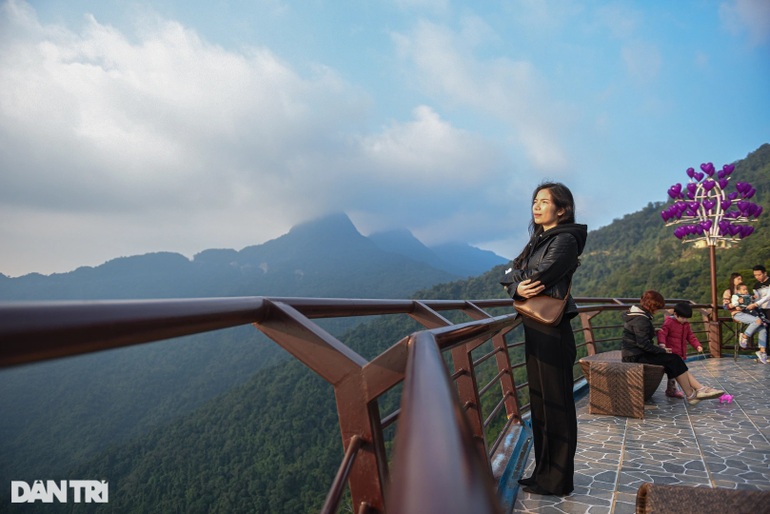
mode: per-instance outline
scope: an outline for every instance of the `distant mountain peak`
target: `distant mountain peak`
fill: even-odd
[[[481,274],[497,265],[507,262],[506,258],[501,257],[490,251],[482,250],[462,242],[451,242],[432,247],[428,247],[420,241],[407,229],[396,229],[387,231],[373,233],[368,236],[375,244],[384,250],[403,255],[420,262],[424,262],[435,268],[444,270],[459,276],[473,276]]]
[[[290,229],[289,234],[295,235],[317,231],[332,234],[349,234],[354,233],[360,236],[361,235],[347,215],[342,212],[335,212],[310,220],[297,224]]]
[[[437,254],[426,246],[420,241],[408,229],[396,229],[392,230],[371,233],[368,238],[383,250],[406,256],[420,262],[424,262],[439,269],[446,269],[447,265],[439,258]]]

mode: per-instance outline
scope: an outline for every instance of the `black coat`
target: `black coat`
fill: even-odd
[[[652,315],[648,312],[637,306],[633,306],[629,311],[623,314],[623,319],[624,323],[621,349],[623,358],[633,358],[643,354],[654,353],[667,353],[666,350],[655,343],[656,335],[652,322]]]
[[[573,275],[579,264],[578,258],[582,254],[587,238],[587,226],[580,224],[561,224],[551,229],[530,240],[531,251],[525,261],[516,269],[509,269],[500,283],[504,285],[510,296],[515,299],[523,299],[515,293],[520,282],[527,279],[538,280],[544,285],[545,289],[542,294],[561,299],[565,297],[568,293]],[[577,312],[576,305],[570,294],[565,311],[565,317],[573,317]]]

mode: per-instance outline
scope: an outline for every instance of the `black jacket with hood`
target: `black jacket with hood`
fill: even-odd
[[[630,310],[623,314],[623,319],[624,323],[621,349],[623,361],[632,361],[640,355],[647,353],[667,353],[666,350],[655,343],[656,334],[652,322],[652,314],[637,306],[632,306]]]
[[[545,287],[543,294],[556,298],[562,299],[568,294],[572,277],[579,264],[578,258],[582,254],[587,238],[587,225],[570,223],[561,224],[534,237],[528,244],[531,248],[528,256],[518,269],[508,269],[500,283],[504,285],[510,296],[515,299],[524,299],[515,293],[519,283],[526,279],[539,280]],[[577,306],[570,294],[566,305],[564,318],[569,319],[577,315]]]

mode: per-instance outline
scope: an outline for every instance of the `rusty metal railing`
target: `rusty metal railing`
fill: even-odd
[[[510,361],[510,351],[523,345],[505,339],[521,322],[514,314],[490,315],[484,310],[499,307],[511,308],[509,299],[473,300],[371,300],[245,297],[233,298],[77,302],[44,302],[0,303],[0,368],[9,366],[139,344],[247,324],[255,326],[333,386],[337,404],[344,457],[322,511],[335,513],[347,483],[355,513],[411,512],[499,512],[488,459],[500,438],[488,448],[486,436],[492,418],[503,412],[507,420],[504,428],[521,422],[522,409],[517,396],[527,380],[516,383],[513,372],[524,364]],[[310,320],[325,318],[406,314],[424,326],[425,330],[407,336],[376,357],[368,361]],[[579,345],[593,354],[603,339],[596,337],[592,320],[600,313],[625,310],[637,299],[577,298],[580,314]],[[398,384],[404,384],[400,410],[382,419],[377,399]],[[382,428],[397,421],[394,468],[390,471]],[[496,371],[487,383],[479,387],[477,367],[494,358]],[[502,397],[487,413],[483,412],[481,396],[497,388]],[[470,321],[452,324],[443,314],[446,310],[462,312]],[[472,353],[489,341],[492,350],[474,360]],[[453,370],[448,370],[440,352],[450,354]]]

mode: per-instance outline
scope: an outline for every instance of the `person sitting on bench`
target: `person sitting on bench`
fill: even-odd
[[[652,321],[655,312],[663,308],[666,301],[658,291],[648,290],[642,295],[639,306],[632,306],[630,310],[623,314],[624,323],[622,341],[622,362],[632,362],[662,365],[669,379],[675,379],[685,394],[686,399],[690,405],[695,405],[702,400],[717,398],[723,395],[724,391],[712,388],[701,384],[690,372],[682,358],[672,353],[670,348],[664,348],[653,343],[656,336]]]

